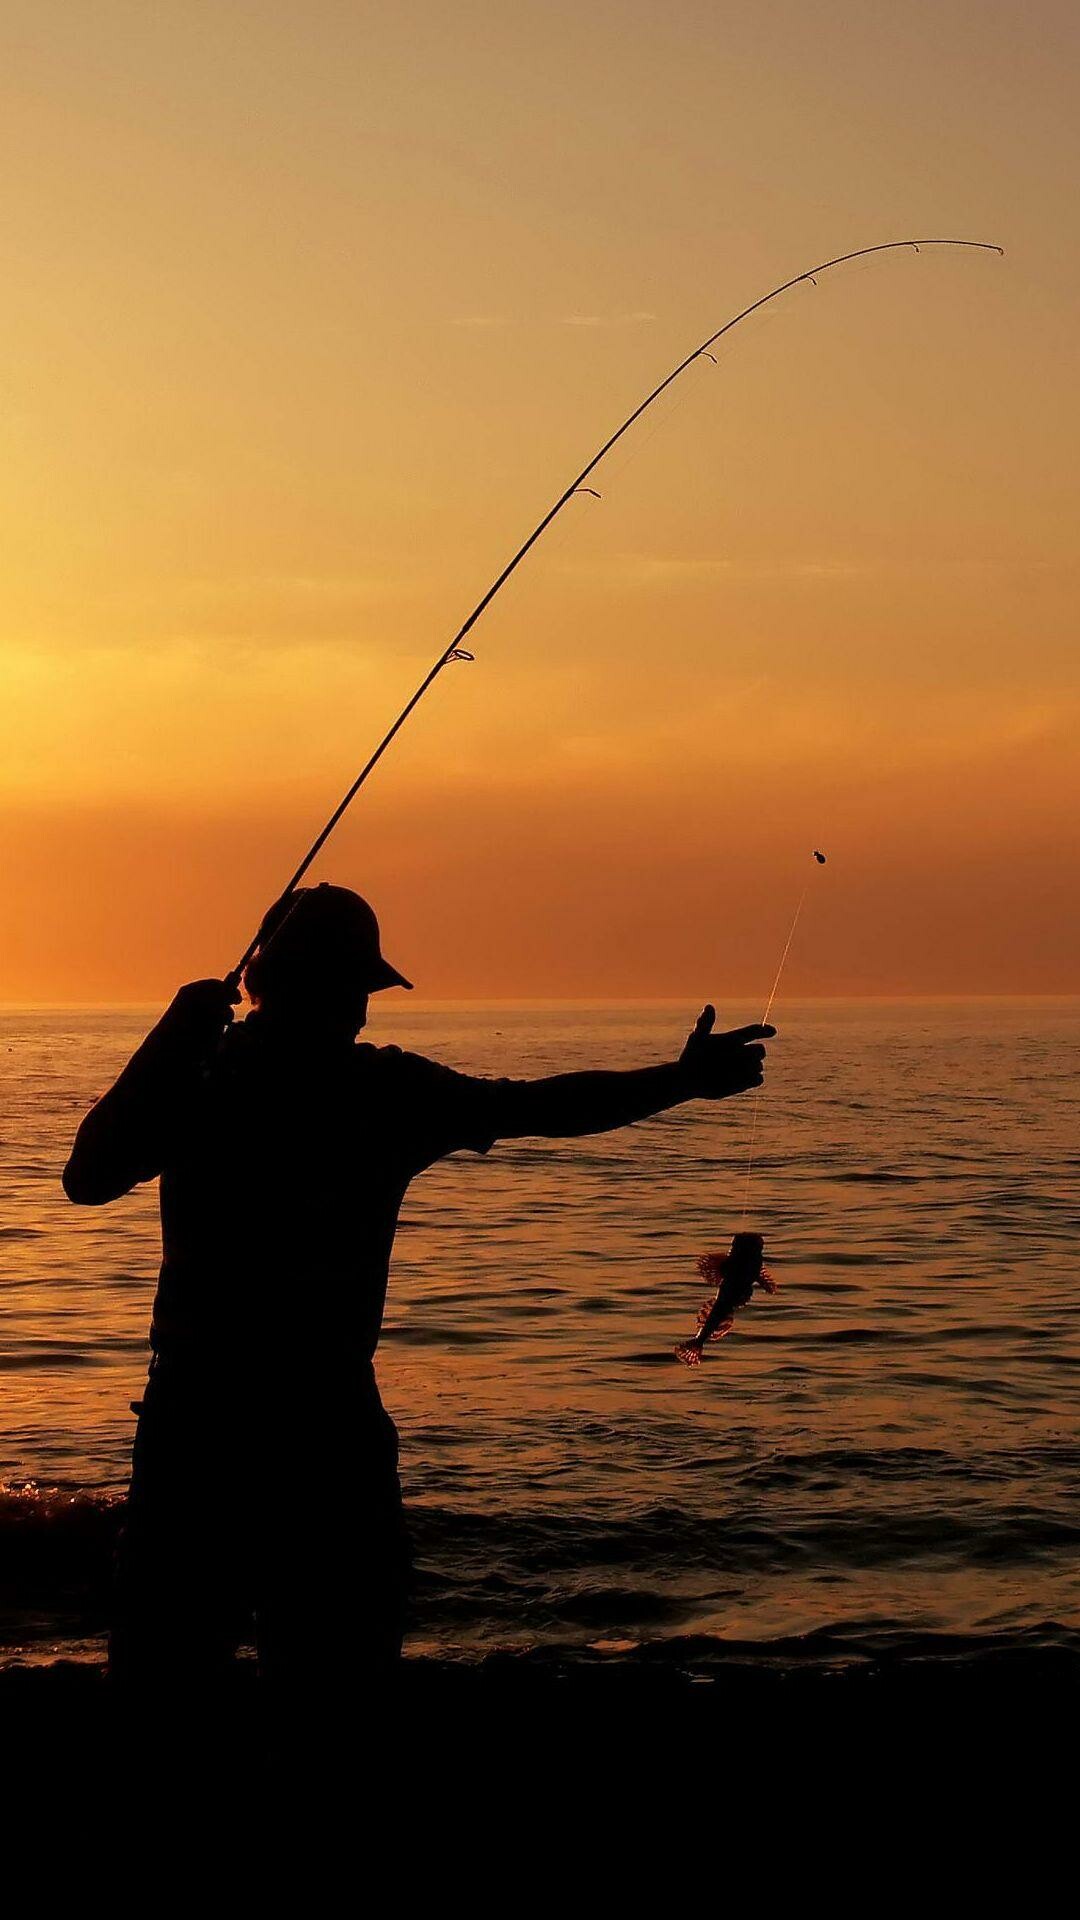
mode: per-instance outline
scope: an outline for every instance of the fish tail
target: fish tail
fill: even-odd
[[[674,1350],[675,1357],[687,1366],[695,1367],[701,1364],[701,1347],[696,1341],[692,1340],[684,1345],[677,1346]]]

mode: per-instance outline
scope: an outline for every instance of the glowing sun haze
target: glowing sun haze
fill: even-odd
[[[224,971],[381,732],[504,560],[592,449],[680,356],[758,293],[835,252],[924,232],[1002,241],[1008,254],[902,253],[836,272],[742,327],[618,451],[476,628],[477,664],[446,672],[315,871],[371,894],[395,960],[431,995],[763,995],[814,845],[831,853],[790,972],[792,993],[1080,991],[1076,494],[1080,15],[1070,6],[957,5],[489,4],[485,5],[9,3],[0,121],[4,181],[2,624],[3,913],[0,999],[163,998],[182,978]]]

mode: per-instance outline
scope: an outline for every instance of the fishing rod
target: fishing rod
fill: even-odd
[[[306,872],[403,726],[443,670],[455,662],[470,662],[474,656],[461,645],[505,583],[572,498],[582,492],[596,495],[596,490],[584,485],[607,455],[642,416],[695,361],[706,358],[714,360],[710,349],[736,326],[797,285],[807,282],[816,285],[818,275],[854,260],[895,250],[915,250],[933,247],[952,247],[1005,253],[997,244],[950,238],[933,238],[882,243],[836,256],[782,283],[728,320],[682,360],[622,422],[559,495],[482,596],[441,653],[361,769],[296,868],[279,899],[284,903],[296,892]],[[227,979],[234,992],[247,965],[261,944],[258,931]]]

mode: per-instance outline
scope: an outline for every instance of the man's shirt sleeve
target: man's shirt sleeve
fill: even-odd
[[[396,1074],[400,1123],[411,1157],[419,1169],[459,1149],[486,1154],[504,1132],[503,1117],[510,1081],[486,1079],[461,1073],[418,1055],[403,1053],[398,1056]]]

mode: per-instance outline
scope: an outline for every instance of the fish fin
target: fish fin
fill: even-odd
[[[776,1294],[779,1290],[779,1284],[767,1271],[763,1270],[755,1284],[762,1290],[769,1294]]]
[[[719,1323],[716,1328],[709,1337],[712,1342],[720,1340],[727,1336],[732,1331],[734,1324],[734,1317],[732,1316]]]
[[[693,1367],[700,1365],[701,1359],[701,1351],[699,1346],[693,1342],[678,1346],[674,1350],[675,1357],[688,1366]]]
[[[712,1298],[705,1300],[701,1305],[698,1313],[697,1324],[699,1328],[704,1326],[712,1309],[714,1303]]]

